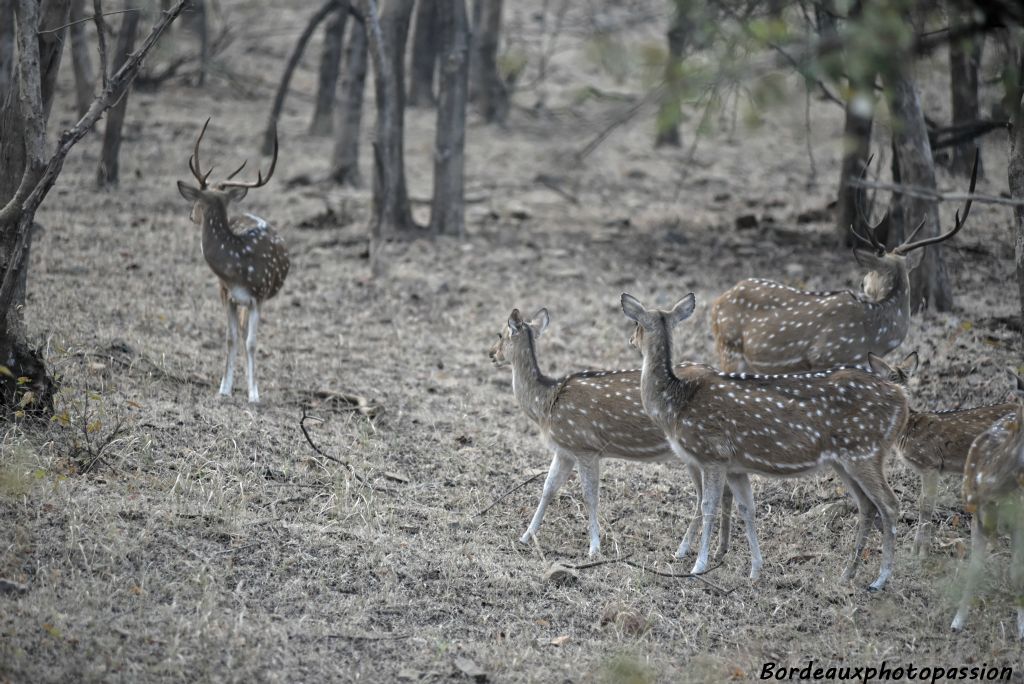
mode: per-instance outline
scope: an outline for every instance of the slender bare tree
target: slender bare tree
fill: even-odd
[[[438,0],[437,13],[440,61],[440,85],[434,160],[434,186],[430,229],[437,234],[453,234],[461,237],[464,233],[464,153],[466,110],[468,95],[469,36],[465,0]]]
[[[128,100],[129,83],[123,92],[119,94],[117,102],[109,111],[106,122],[100,159],[97,170],[97,183],[98,187],[116,186],[119,182],[119,154]],[[134,48],[138,26],[140,21],[140,13],[127,6],[128,11],[123,14],[116,44],[111,70],[114,74],[125,64]]]
[[[445,0],[419,0],[416,7],[411,59],[410,63],[411,71],[410,75],[408,105],[413,107],[422,106],[430,106],[435,103],[434,86],[434,79],[441,49],[440,44],[443,29],[440,25],[439,6]]]
[[[94,96],[95,83],[88,41],[86,33],[87,27],[86,23],[85,0],[72,0],[70,16],[72,23],[69,28],[71,36],[72,61],[75,77],[76,110],[79,117],[83,116],[87,110]]]
[[[359,168],[359,143],[367,66],[367,42],[363,19],[352,22],[349,34],[340,96],[335,127],[335,141],[331,166],[331,177],[336,183],[358,186],[362,183]]]
[[[979,101],[979,73],[984,43],[984,34],[977,34],[964,39],[951,41],[949,48],[952,115],[952,126],[955,128],[976,123],[981,119]],[[976,140],[969,140],[953,146],[949,169],[955,174],[966,177],[971,174],[974,159],[979,146]],[[947,2],[952,31],[967,23],[968,19],[963,16],[963,12],[952,2]],[[984,176],[982,160],[979,155],[978,176]]]
[[[506,119],[509,108],[509,95],[508,90],[499,70],[497,61],[500,38],[503,0],[480,0],[480,14],[479,23],[474,26],[475,39],[473,59],[476,63],[474,72],[478,79],[473,88],[482,117],[488,123],[502,123]]]
[[[349,14],[348,0],[340,0],[337,10],[330,16],[326,23],[318,77],[318,83],[315,110],[309,129],[310,135],[327,136],[333,132],[334,109],[337,97],[337,87],[343,51],[345,31]]]

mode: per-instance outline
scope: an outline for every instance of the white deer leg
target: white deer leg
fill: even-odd
[[[256,344],[259,321],[259,305],[254,300],[250,306],[248,316],[248,328],[245,345],[247,361],[247,377],[249,401],[252,403],[259,403],[259,396],[256,378]]]
[[[863,469],[859,474],[863,483],[862,488],[865,494],[875,506],[882,520],[882,556],[879,576],[868,586],[869,590],[882,590],[892,573],[894,564],[896,527],[899,513],[899,503],[884,477],[882,467],[883,457],[863,462]]]
[[[972,544],[970,563],[962,597],[958,610],[951,625],[952,631],[961,631],[965,625],[973,596],[984,570],[987,553],[987,539],[983,530],[981,520],[982,511],[980,509],[975,512],[972,522]]]
[[[696,493],[695,509],[683,539],[679,546],[675,555],[676,558],[683,558],[687,555],[700,528],[701,520],[701,508],[703,495],[702,474],[699,468],[693,465],[688,465],[687,468],[693,481]]]
[[[226,357],[225,368],[219,390],[219,394],[223,396],[230,396],[232,392],[234,376],[234,367],[237,354],[239,331],[238,306],[228,298],[225,303],[225,307],[227,318],[226,347]]]
[[[728,475],[728,482],[729,488],[735,497],[738,512],[744,523],[751,555],[751,566],[750,579],[755,580],[759,577],[763,565],[763,561],[757,538],[755,519],[755,505],[751,485],[747,475],[742,473]],[[723,524],[725,524],[725,514],[723,510]]]
[[[521,543],[528,544],[538,531],[544,516],[546,508],[553,497],[571,475],[573,467],[573,460],[556,452],[554,456],[545,481],[539,504],[528,528],[520,539]]]
[[[918,526],[913,545],[913,552],[918,555],[926,555],[930,546],[932,527],[932,522],[937,494],[938,472],[924,469],[921,473],[921,491],[919,499],[919,513]]]
[[[855,576],[866,544],[866,538],[874,516],[875,509],[859,484],[844,470],[837,464],[833,464],[835,471],[855,500],[858,511],[858,527],[852,556],[842,575],[843,580],[850,581]]]
[[[726,487],[723,492],[721,503],[721,516],[718,547],[714,557],[716,561],[721,561],[727,553],[730,546],[731,528],[731,519],[734,494],[730,487]]]
[[[710,551],[710,545],[715,519],[717,515],[725,483],[725,469],[716,465],[708,465],[703,470],[702,523],[701,542],[697,560],[691,571],[692,574],[700,574],[707,570]]]
[[[594,556],[600,552],[600,531],[598,517],[599,491],[599,477],[600,467],[598,457],[580,458],[577,463],[580,474],[582,489],[588,512],[590,544],[589,555]]]

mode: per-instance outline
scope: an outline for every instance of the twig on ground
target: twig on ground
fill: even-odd
[[[395,494],[391,489],[377,486],[367,480],[361,475],[356,470],[349,462],[338,458],[327,453],[323,450],[314,442],[305,425],[305,422],[310,419],[323,421],[315,416],[308,415],[304,406],[299,424],[302,433],[310,447],[320,456],[336,463],[348,469],[354,479],[366,487],[379,492],[390,494]]]
[[[737,587],[727,590],[720,586],[706,579],[704,575],[720,567],[720,564],[714,565],[704,572],[699,574],[689,573],[684,574],[668,573],[650,568],[630,560],[622,560],[623,563],[648,573],[663,577],[679,579],[696,579],[719,593],[719,595],[725,596],[731,594]]]
[[[391,634],[376,634],[366,633],[364,634],[329,634],[321,635],[317,640],[332,639],[357,640],[367,640],[371,641],[384,640],[401,640],[409,638],[412,635],[407,633]]]
[[[624,563],[635,554],[630,553],[620,557],[596,561],[580,564],[562,564],[566,567],[576,570],[583,570],[597,567],[608,564],[619,563]]]
[[[514,487],[508,490],[497,498],[488,506],[476,513],[474,517],[482,516],[488,512],[508,496],[528,484],[539,478],[540,476],[546,474],[543,472],[538,472],[526,480],[518,484]]]

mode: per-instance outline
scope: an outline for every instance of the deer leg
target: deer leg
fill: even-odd
[[[731,528],[731,517],[734,493],[730,487],[726,487],[723,492],[718,547],[714,557],[716,561],[721,561],[726,554],[730,546]]]
[[[924,470],[920,471],[921,479],[921,491],[919,499],[919,513],[918,526],[913,545],[913,550],[916,555],[926,555],[930,546],[932,531],[932,522],[937,494],[938,472],[931,470]]]
[[[577,461],[584,498],[588,511],[590,543],[589,556],[596,556],[600,551],[600,535],[598,517],[599,489],[599,473],[600,467],[598,458],[582,458]]]
[[[538,531],[544,516],[547,507],[552,498],[567,480],[572,473],[573,465],[572,459],[556,452],[554,456],[545,481],[539,504],[528,528],[520,539],[521,543],[528,544]]]
[[[255,374],[256,352],[256,343],[259,320],[259,304],[254,300],[250,306],[248,314],[248,328],[245,345],[247,361],[247,377],[249,401],[252,403],[259,403],[259,396]]]
[[[894,564],[896,526],[899,513],[899,503],[886,480],[882,469],[883,457],[880,456],[865,462],[865,466],[860,472],[861,486],[865,494],[874,505],[882,519],[882,556],[879,576],[868,586],[869,590],[882,590],[892,573]]]
[[[676,558],[684,558],[688,553],[699,530],[701,521],[701,506],[703,494],[702,475],[700,469],[693,465],[686,465],[694,484],[696,493],[696,503],[693,515],[687,527],[687,530],[682,541],[679,546],[675,555]]]
[[[987,539],[981,523],[982,510],[980,509],[975,512],[972,522],[972,528],[971,557],[963,593],[958,610],[951,625],[952,631],[961,631],[965,625],[973,596],[984,569],[987,552]]]
[[[226,359],[225,368],[219,390],[219,394],[223,396],[231,396],[234,378],[234,368],[238,345],[239,329],[238,306],[228,298],[225,302],[225,309],[227,317],[226,348]]]
[[[856,573],[866,544],[867,533],[871,525],[875,509],[859,484],[844,470],[838,464],[834,464],[835,471],[854,498],[858,509],[858,528],[855,540],[853,554],[848,565],[843,572],[842,579],[846,581],[852,580]]]
[[[700,574],[707,570],[713,526],[717,515],[725,483],[725,468],[718,466],[708,466],[703,469],[703,491],[701,504],[702,514],[702,527],[700,547],[697,560],[691,571],[692,574]]]
[[[751,555],[751,565],[750,580],[757,580],[763,565],[763,561],[758,542],[755,521],[755,504],[749,477],[744,472],[735,474],[729,474],[727,479],[729,487],[736,499],[737,509],[744,524]],[[725,515],[723,510],[723,525]]]

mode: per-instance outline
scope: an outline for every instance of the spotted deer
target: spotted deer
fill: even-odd
[[[930,546],[932,522],[937,494],[939,474],[963,475],[969,451],[974,440],[1000,418],[1015,412],[1017,405],[1013,401],[979,407],[946,411],[916,411],[911,409],[907,424],[899,438],[896,449],[921,479],[918,526],[913,545],[914,553],[924,555]],[[894,367],[871,353],[868,358],[870,368],[877,375],[897,384],[905,385],[908,377],[917,369],[918,359],[915,351]]]
[[[913,241],[924,222],[918,225],[903,243],[889,251],[876,239],[874,227],[861,240],[870,245],[871,251],[856,250],[854,255],[869,268],[859,293],[848,290],[822,292],[804,291],[765,279],[745,279],[717,298],[712,307],[711,322],[720,367],[726,371],[750,371],[760,373],[785,373],[821,370],[842,365],[865,366],[868,352],[883,356],[900,345],[908,331],[911,310],[909,273],[921,262],[922,248],[949,240],[961,230],[968,217],[972,202],[967,200],[961,217],[958,210],[954,227],[942,235]],[[969,187],[973,195],[977,177],[977,158]]]
[[[589,371],[574,373],[561,378],[549,378],[539,368],[536,352],[536,340],[545,332],[550,320],[547,310],[542,307],[529,322],[523,320],[518,309],[513,310],[489,355],[496,366],[511,365],[514,395],[529,418],[540,427],[543,439],[554,455],[535,514],[520,541],[527,544],[538,532],[548,504],[571,474],[574,466],[578,468],[585,502],[589,514],[590,556],[596,555],[600,549],[598,514],[600,459],[616,458],[641,463],[678,462],[660,429],[655,426],[643,411],[640,400],[640,370]],[[697,508],[676,556],[683,557],[688,553],[700,522],[701,479],[699,470],[691,465],[689,469],[697,491]],[[725,555],[729,545],[730,501],[724,499],[718,556]]]
[[[637,324],[630,343],[642,353],[641,398],[644,409],[664,432],[677,456],[701,469],[703,475],[702,538],[693,574],[707,571],[710,534],[725,484],[731,489],[745,527],[751,554],[751,579],[758,578],[763,562],[756,534],[754,501],[748,474],[791,477],[809,474],[827,465],[832,467],[857,501],[859,524],[851,560],[843,575],[850,580],[857,570],[876,511],[881,518],[883,539],[881,569],[870,589],[882,589],[893,571],[898,503],[884,476],[884,463],[907,419],[908,407],[902,388],[859,369],[845,368],[813,373],[763,375],[724,372],[696,363],[673,371],[671,360],[672,329],[691,316],[695,305],[690,293],[669,310],[648,309],[632,295],[622,294],[622,312]]]
[[[209,123],[207,118],[195,143],[193,153],[189,159],[189,169],[200,187],[194,188],[181,181],[177,183],[180,194],[193,204],[189,219],[202,226],[201,247],[205,260],[219,280],[221,297],[227,314],[227,359],[218,394],[229,397],[232,391],[240,324],[247,327],[245,345],[248,392],[249,402],[259,402],[255,363],[257,333],[262,303],[276,295],[283,285],[290,267],[289,255],[284,240],[261,218],[249,213],[228,219],[227,204],[243,200],[248,190],[264,186],[272,177],[278,157],[278,141],[275,133],[273,156],[266,178],[258,171],[256,181],[246,182],[231,180],[245,167],[246,161],[224,180],[211,185],[209,179],[213,167],[202,173],[199,154],[200,144]],[[247,314],[240,320],[240,306]]]
[[[1017,631],[1019,639],[1024,640],[1024,402],[1024,380],[1012,373],[1016,386],[1017,404],[1013,413],[999,418],[972,443],[965,468],[963,492],[966,509],[973,514],[971,526],[971,554],[969,568],[960,604],[951,626],[954,631],[960,631],[965,626],[972,599],[986,564],[988,542],[1001,526],[1009,529],[1012,539],[1011,577],[1017,610]]]

